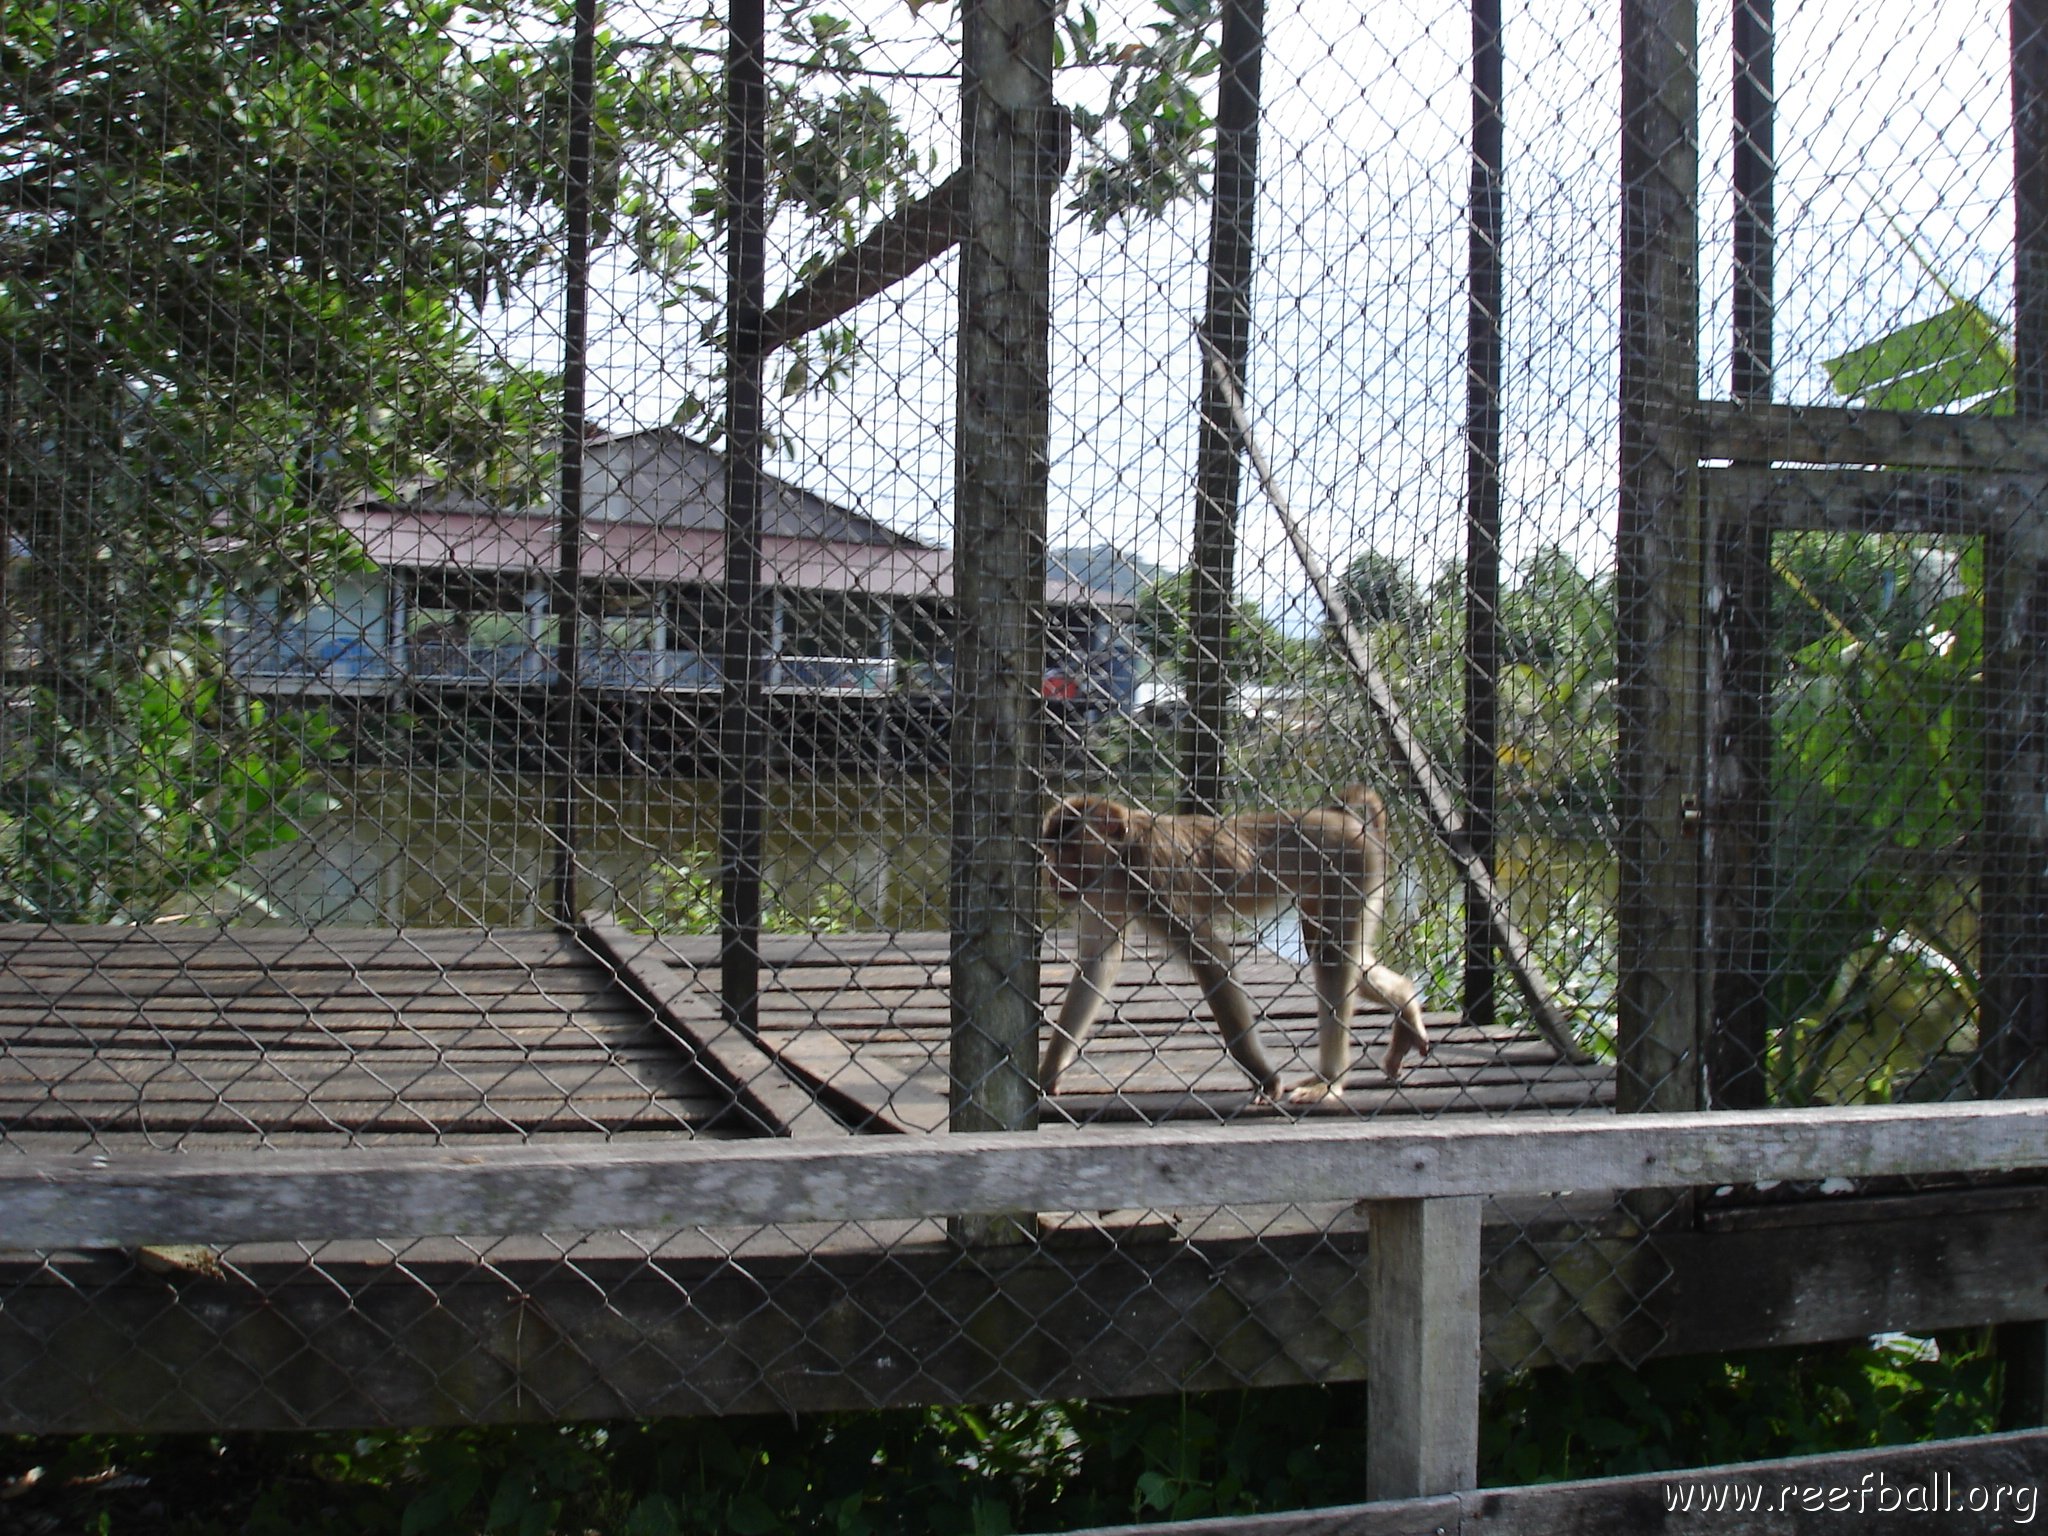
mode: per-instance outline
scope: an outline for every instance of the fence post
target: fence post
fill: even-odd
[[[1049,357],[1051,208],[1060,158],[1051,88],[1053,0],[970,0],[963,14],[962,129],[966,187],[959,298],[954,581],[956,609],[955,713],[952,727],[951,1020],[950,1127],[961,1131],[1031,1129],[1037,1119],[1036,1048],[1039,1032],[1040,870],[1035,836],[1041,808],[1041,697],[1050,408]],[[995,1242],[1020,1230],[1002,1217],[977,1217],[954,1224],[963,1239]]]
[[[580,666],[584,454],[587,420],[587,360],[596,0],[577,0],[573,13],[566,151],[562,417],[555,575],[549,590],[548,610],[555,623],[555,674],[548,691],[549,745],[555,756],[549,811],[554,856],[552,916],[559,926],[572,927],[580,916],[577,862],[580,841],[578,778],[584,731]]]
[[[1226,799],[1225,760],[1234,709],[1229,671],[1241,473],[1240,450],[1226,395],[1207,359],[1210,346],[1226,360],[1229,378],[1243,381],[1251,327],[1250,289],[1256,192],[1263,0],[1227,0],[1223,7],[1216,155],[1202,357],[1194,523],[1188,593],[1189,622],[1185,662],[1189,707],[1184,728],[1182,810],[1213,815]]]
[[[1702,1008],[1700,782],[1702,742],[1700,617],[1703,549],[1697,454],[1698,139],[1697,29],[1694,0],[1625,0],[1622,12],[1620,502],[1617,538],[1619,765],[1620,778],[1617,1108],[1626,1112],[1697,1109],[1700,1098],[1699,1041]]]
[[[1769,966],[1768,867],[1772,738],[1768,708],[1771,583],[1769,524],[1751,521],[1711,530],[1707,706],[1709,717],[1706,848],[1709,888],[1707,919],[1712,998],[1705,1049],[1710,1103],[1717,1108],[1760,1108],[1770,1099],[1765,1067],[1769,1022],[1766,989]],[[1774,194],[1774,21],[1772,0],[1735,0],[1733,23],[1733,353],[1731,391],[1736,402],[1766,403],[1773,393]]]
[[[1367,1495],[1374,1500],[1419,1497],[1473,1488],[1477,1482],[1480,1349],[1480,1197],[1463,1196],[1370,1202],[1369,1229]]]
[[[2048,568],[2039,527],[2048,507],[2023,509],[2034,527],[1987,540],[1985,773],[1981,938],[1983,1086],[1991,1096],[2048,1096],[2048,888],[2048,818],[2042,803],[2048,784]],[[2015,415],[2024,422],[2048,418],[2048,0],[2011,0],[2010,29],[2015,165]],[[2048,1322],[2038,1320],[2001,1326],[1995,1343],[2004,1371],[2001,1428],[2048,1424]]]
[[[752,1034],[758,1029],[759,945],[767,764],[763,682],[764,618],[761,582],[761,456],[763,428],[761,321],[765,299],[766,108],[764,0],[732,0],[729,19],[726,110],[727,248],[727,399],[723,573],[720,601],[720,947],[722,1004],[731,1022]]]
[[[1473,138],[1468,219],[1467,496],[1463,764],[1466,836],[1472,856],[1494,869],[1497,800],[1501,487],[1503,240],[1503,50],[1500,0],[1473,0]],[[1462,997],[1467,1024],[1483,1028],[1493,1026],[1496,1004],[1493,917],[1480,891],[1468,882],[1464,891],[1465,958]]]

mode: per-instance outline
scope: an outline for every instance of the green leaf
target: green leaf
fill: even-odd
[[[1903,326],[1823,363],[1834,392],[1865,406],[1883,409],[1936,409],[2012,388],[2013,359],[1999,326],[1973,301],[1961,300],[1933,317]]]

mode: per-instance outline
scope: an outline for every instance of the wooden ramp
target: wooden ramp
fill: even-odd
[[[791,1071],[840,1102],[863,1129],[933,1134],[946,1127],[950,944],[945,934],[858,934],[771,938],[765,941],[760,1043]],[[1109,1012],[1055,1099],[1043,1106],[1043,1123],[1156,1123],[1170,1119],[1226,1120],[1284,1113],[1271,1107],[1252,1107],[1245,1076],[1224,1054],[1193,977],[1175,961],[1139,950],[1128,956]],[[1453,1013],[1428,1014],[1433,1053],[1393,1086],[1374,1065],[1387,1037],[1387,1014],[1363,1009],[1353,1024],[1360,1052],[1344,1101],[1317,1114],[1558,1113],[1612,1108],[1614,1072],[1609,1064],[1571,1065],[1533,1032],[1469,1028]],[[1314,1052],[1314,998],[1302,970],[1256,950],[1242,956],[1238,974],[1263,1019],[1267,1047],[1290,1080],[1308,1074]],[[709,939],[659,940],[670,963],[716,995],[716,948]],[[1043,1006],[1054,1014],[1073,974],[1064,933],[1049,939],[1041,980]]]

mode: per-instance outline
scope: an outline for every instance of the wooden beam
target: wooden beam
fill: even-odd
[[[1894,470],[1779,468],[1754,465],[1703,468],[1701,477],[1714,519],[1729,527],[1761,527],[1776,531],[1977,536],[1996,534],[2038,540],[2048,528],[2048,473],[1968,474]]]
[[[1072,1536],[1171,1536],[1174,1531],[1207,1536],[1424,1536],[1634,1536],[1645,1531],[1700,1530],[1731,1536],[1833,1536],[1844,1529],[2008,1532],[2027,1529],[2038,1517],[2042,1484],[2048,1480],[2048,1432],[2031,1432],[1578,1481],[1476,1490],[1458,1494],[1245,1517],[1209,1519],[1195,1524],[1098,1527]],[[1673,1499],[1693,1499],[1689,1512],[1675,1511]]]
[[[1792,464],[2024,472],[2048,468],[2048,422],[2023,421],[2008,417],[1712,400],[1697,402],[1696,423],[1702,459]]]
[[[200,1155],[104,1152],[0,1161],[0,1230],[16,1248],[278,1241],[932,1218],[1026,1210],[1080,1211],[1639,1189],[2048,1166],[2048,1101],[1567,1119],[1514,1126],[1495,1121],[1077,1130],[1028,1137],[997,1133],[811,1141],[613,1143],[557,1149],[537,1143],[454,1149]]]
[[[1060,115],[1052,99],[1055,8],[1051,0],[979,0],[963,7],[961,101],[964,218],[960,269],[955,449],[955,706],[951,736],[951,1126],[960,1131],[1029,1130],[1037,1121],[1041,873],[1036,834],[1044,796],[1041,759],[1044,589],[1049,485],[1051,241]],[[959,1236],[976,1243],[1015,1242],[1029,1226],[1001,1213],[1037,1208],[1007,1203],[946,1214],[996,1218],[959,1226]]]
[[[666,964],[658,941],[631,934],[606,914],[586,913],[579,935],[596,958],[611,967],[620,985],[649,1008],[662,1028],[688,1048],[695,1063],[735,1093],[737,1100],[767,1135],[807,1137],[851,1134],[820,1102],[819,1085],[803,1081],[727,1017],[691,980],[677,976]]]
[[[1624,0],[1621,10],[1621,210],[1619,504],[1616,545],[1618,794],[1617,1107],[1628,1112],[1696,1109],[1702,1100],[1701,1035],[1707,996],[1700,917],[1703,867],[1699,829],[1704,759],[1701,650],[1705,541],[1697,471],[1699,109],[1697,15],[1694,0]]]
[[[228,1280],[147,1273],[114,1251],[0,1263],[0,1434],[347,1427],[834,1410],[1360,1381],[1366,1375],[1368,1233],[1340,1219],[1325,1230],[1206,1241],[1112,1230],[1052,1236],[995,1264],[970,1261],[927,1229],[892,1234],[887,1261],[802,1228],[738,1266],[727,1257],[521,1258],[494,1247],[486,1262],[437,1260],[415,1245],[401,1265],[323,1248],[318,1265],[234,1248],[221,1254]],[[2030,1317],[2042,1306],[2039,1254],[2048,1250],[2048,1206],[2039,1187],[1998,1192],[2012,1202],[1993,1209],[1945,1196],[1841,1197],[1771,1208],[1772,1225],[1642,1235],[1508,1209],[1483,1229],[1482,1346],[1489,1370],[1819,1343],[1893,1329],[1922,1332]],[[983,1313],[1015,1325],[999,1352],[962,1338],[956,1319]]]
[[[834,320],[911,275],[952,248],[959,240],[964,217],[966,173],[958,170],[932,190],[899,206],[875,225],[855,246],[831,260],[802,286],[787,293],[765,312],[762,322],[762,351],[768,353]]]
[[[1367,1357],[1370,1385],[1366,1487],[1375,1499],[1408,1498],[1469,1488],[1477,1484],[1480,1353],[1480,1199],[1469,1198],[1383,1201],[1370,1205],[1371,1250]]]

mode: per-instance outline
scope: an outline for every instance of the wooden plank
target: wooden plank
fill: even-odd
[[[954,1126],[965,1131],[1028,1130],[1035,1122],[1042,894],[1036,836],[1043,802],[1041,681],[1045,658],[1044,612],[1051,418],[1051,260],[1062,113],[1051,97],[1056,7],[1052,0],[981,0],[962,9],[960,88],[962,207],[956,336],[953,713],[950,730],[951,1088]],[[1006,1241],[1013,1227],[1002,1218],[961,1234],[979,1243]]]
[[[1877,1532],[1930,1530],[1992,1533],[2025,1529],[2037,1519],[2041,1486],[2048,1480],[2048,1432],[2034,1431],[1617,1477],[1479,1490],[1313,1510],[1173,1523],[1091,1528],[1074,1536],[1425,1536],[1627,1536],[1670,1529],[1703,1530],[1730,1536],[1834,1536],[1846,1527]]]
[[[832,259],[805,285],[782,296],[762,317],[761,351],[770,352],[834,320],[918,271],[957,243],[964,220],[965,172],[957,171],[932,190],[898,207],[878,222],[855,246]]]
[[[1480,1202],[1479,1198],[1377,1201],[1368,1209],[1371,1228],[1367,1369],[1371,1384],[1366,1449],[1367,1487],[1376,1499],[1409,1498],[1473,1487],[1477,1482],[1480,1357]]]
[[[322,965],[337,960],[446,965],[480,959],[499,964],[584,964],[588,961],[571,936],[549,929],[444,929],[231,927],[214,929],[180,925],[60,925],[0,923],[0,951],[11,953],[48,946],[52,954],[89,954],[108,947],[133,956],[140,963],[221,959],[222,963],[246,965],[253,956],[266,963]]]
[[[1049,1137],[986,1133],[931,1137],[551,1149],[543,1144],[484,1148],[459,1159],[417,1151],[206,1159],[173,1155],[34,1159],[0,1164],[0,1229],[25,1246],[50,1247],[534,1231],[615,1226],[681,1226],[980,1215],[1019,1210],[1083,1210],[1538,1193],[1569,1189],[1668,1189],[1774,1179],[1848,1177],[2048,1166],[2048,1100],[1997,1103],[1545,1119],[1540,1121],[1320,1122],[1222,1129],[1083,1130]]]
[[[1629,1111],[1681,1111],[1699,1108],[1701,1026],[1705,995],[1698,940],[1701,847],[1695,824],[1703,758],[1700,658],[1705,540],[1697,471],[1699,126],[1698,23],[1696,0],[1624,0],[1621,9],[1621,208],[1619,498],[1616,545],[1618,829],[1618,945],[1616,994],[1620,1106]]]
[[[1701,476],[1714,521],[1729,528],[1755,524],[1784,531],[1965,536],[1993,533],[2038,535],[2048,510],[2048,474],[1940,474],[1910,471],[1773,468],[1749,464],[1703,469]]]
[[[842,1409],[1155,1393],[1363,1378],[1368,1236],[1362,1229],[1267,1231],[1222,1242],[1075,1234],[995,1265],[962,1263],[958,1249],[898,1228],[839,1228],[833,1240],[800,1228],[736,1266],[723,1248],[671,1261],[628,1252],[578,1261],[494,1245],[485,1259],[408,1245],[402,1272],[385,1253],[366,1263],[324,1245],[316,1268],[295,1252],[235,1269],[229,1282],[144,1276],[116,1257],[72,1255],[0,1265],[7,1327],[0,1327],[0,1432],[336,1427]],[[1883,1201],[1827,1201],[1801,1233],[1635,1235],[1536,1221],[1524,1210],[1484,1229],[1483,1348],[1493,1368],[1817,1343],[1893,1328],[1921,1332],[2020,1317],[2038,1305],[2048,1218],[2039,1209],[1871,1219],[1860,1212]],[[957,1319],[983,1312],[1018,1322],[1010,1345],[994,1356],[962,1339]],[[1663,1286],[1629,1291],[1640,1264],[1653,1255]]]
[[[1985,415],[1870,410],[1851,407],[1701,400],[1696,407],[1701,456],[1706,459],[1800,464],[2011,472],[2048,471],[2048,424]]]
[[[847,1131],[820,1102],[813,1086],[799,1081],[755,1040],[728,1021],[691,978],[669,971],[655,945],[628,932],[607,916],[594,913],[585,915],[582,932],[594,955],[617,971],[621,983],[653,1009],[658,1020],[689,1047],[697,1065],[733,1089],[760,1119],[765,1134],[808,1138],[842,1136]]]

